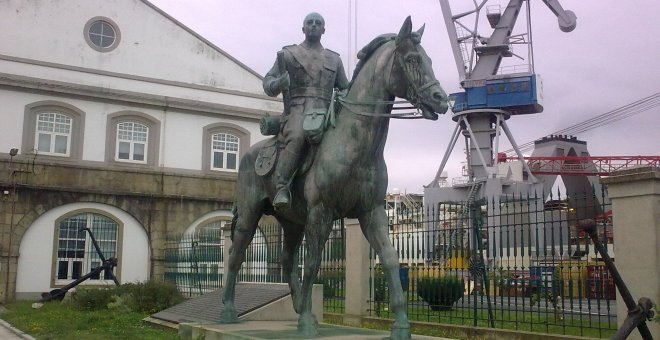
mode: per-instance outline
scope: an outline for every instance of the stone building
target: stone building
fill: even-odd
[[[281,101],[263,95],[260,75],[145,0],[84,0],[33,1],[7,0],[0,7],[0,21],[6,29],[0,30],[0,232],[0,301],[5,302],[17,298],[31,298],[79,278],[101,262],[84,227],[91,229],[106,256],[116,256],[120,261],[114,272],[121,283],[163,278],[163,246],[165,237],[209,226],[218,227],[230,219],[238,162],[248,147],[263,138],[259,132],[259,120],[265,113],[276,114],[281,111]],[[104,272],[85,282],[90,285],[104,285],[112,282]]]

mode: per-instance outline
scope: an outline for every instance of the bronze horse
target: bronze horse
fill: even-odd
[[[255,144],[241,160],[238,177],[229,261],[223,298],[224,305],[222,322],[238,322],[234,301],[237,274],[245,257],[245,252],[255,233],[259,219],[265,214],[274,215],[283,228],[284,236],[282,263],[284,276],[289,285],[295,311],[299,314],[298,329],[305,336],[317,335],[318,322],[311,311],[311,298],[312,286],[318,274],[323,249],[332,229],[333,221],[345,217],[358,219],[363,233],[380,258],[389,285],[391,309],[396,313],[391,332],[391,339],[410,339],[410,330],[406,310],[406,304],[399,276],[399,265],[397,253],[389,240],[388,221],[384,206],[388,177],[383,154],[394,97],[405,98],[420,110],[424,118],[434,120],[447,111],[447,97],[433,73],[430,59],[420,44],[423,28],[413,33],[410,16],[404,22],[399,33],[378,36],[359,53],[360,60],[347,94],[340,102],[342,107],[337,114],[336,126],[327,130],[312,156],[313,161],[309,169],[295,178],[291,184],[293,200],[291,209],[283,213],[275,212],[271,204],[276,191],[274,181],[269,175],[260,178],[255,172],[255,158],[267,141]],[[301,281],[297,270],[297,254],[304,236],[307,244],[304,275]]]

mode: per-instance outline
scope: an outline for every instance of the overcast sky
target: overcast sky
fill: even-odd
[[[523,144],[659,92],[660,84],[660,0],[560,0],[563,7],[575,12],[578,18],[574,32],[566,33],[559,31],[556,16],[539,0],[532,0],[532,28],[536,72],[543,77],[544,113],[513,117],[507,122],[517,143]],[[352,71],[355,61],[355,44],[360,48],[378,34],[397,32],[406,16],[411,15],[414,29],[426,24],[422,44],[431,58],[436,76],[447,93],[460,91],[457,71],[438,0],[282,0],[278,1],[234,0],[149,0],[154,4],[263,76],[273,64],[276,52],[283,46],[303,42],[302,21],[306,14],[313,11],[321,13],[326,21],[326,31],[322,41],[324,46],[341,54],[348,73]],[[455,125],[449,112],[435,122],[423,120],[392,120],[385,155],[389,171],[389,188],[414,193],[423,193],[423,186],[432,180],[448,145]],[[660,106],[620,121],[576,136],[585,141],[592,156],[660,155]],[[446,168],[450,177],[460,177],[464,141],[460,140],[453,152]],[[472,2],[465,0],[450,0],[453,10]],[[479,30],[482,35],[491,35],[487,25],[482,25]],[[506,4],[509,0],[490,0],[487,5]],[[505,137],[501,142],[501,150],[510,149]],[[351,20],[351,12],[358,20]],[[525,24],[520,19],[517,27]]]

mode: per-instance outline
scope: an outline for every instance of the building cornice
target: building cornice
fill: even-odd
[[[212,92],[253,98],[271,101],[282,101],[279,99],[271,97],[264,94],[257,94],[249,92],[228,89],[211,86],[156,78],[103,70],[83,67],[63,64],[44,61],[0,54],[0,60],[20,63],[30,65],[46,67],[63,70],[79,72],[89,74],[99,75],[130,80],[133,80],[165,85]]]
[[[164,168],[135,168],[114,166],[103,163],[85,161],[71,164],[50,162],[45,159],[35,161],[23,156],[16,157],[11,163],[4,154],[0,158],[0,171],[8,175],[0,176],[0,188],[14,187],[28,189],[104,195],[144,196],[165,198],[186,199],[205,201],[218,201],[231,202],[234,194],[234,185],[237,177],[236,173],[227,173],[209,174],[198,171]]]
[[[275,111],[262,110],[194,100],[123,90],[44,79],[5,73],[0,72],[0,86],[19,90],[40,91],[57,95],[76,96],[130,104],[153,106],[159,109],[175,109],[204,114],[215,114],[253,120],[258,120],[266,114],[280,114]]]

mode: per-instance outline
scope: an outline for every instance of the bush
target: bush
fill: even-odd
[[[422,278],[418,280],[417,287],[417,295],[429,304],[432,310],[450,309],[456,301],[463,297],[463,282],[458,278],[454,276],[445,276],[437,278]]]
[[[119,296],[128,295],[131,297],[125,301],[129,306],[130,310],[142,312],[154,313],[182,302],[184,299],[174,284],[152,281],[148,281],[144,283],[130,283],[122,285],[118,289],[120,292]]]
[[[344,270],[330,269],[326,270],[319,271],[317,279],[315,283],[323,284],[323,297],[326,299],[332,298],[343,295],[343,285],[345,278],[345,274]]]
[[[148,281],[144,283],[128,283],[114,288],[92,289],[81,289],[77,291],[72,300],[74,306],[84,310],[91,310],[108,309],[152,313],[168,308],[185,300],[173,284],[153,281]]]
[[[73,305],[79,309],[84,310],[97,310],[106,309],[108,304],[112,301],[113,295],[116,294],[114,289],[110,288],[102,288],[98,289],[86,288],[80,288],[75,291],[71,300]]]
[[[375,302],[387,302],[389,298],[389,288],[388,283],[383,270],[381,266],[377,265],[374,269],[373,277],[374,283],[373,282],[374,288],[374,294],[373,298]]]

